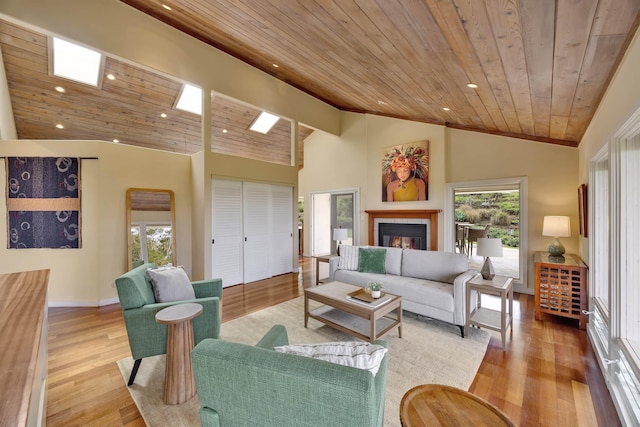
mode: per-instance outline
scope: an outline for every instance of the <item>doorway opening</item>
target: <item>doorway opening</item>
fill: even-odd
[[[520,232],[526,229],[526,178],[518,178],[449,184],[448,205],[449,210],[445,214],[445,250],[462,253],[469,257],[470,267],[480,271],[485,259],[477,254],[477,239],[481,237],[497,238],[502,241],[503,256],[491,258],[496,274],[513,277],[518,290],[526,292],[526,232]]]
[[[338,190],[311,194],[311,243],[311,256],[318,256],[336,253],[338,244],[351,245],[358,241],[359,222],[356,213],[358,209],[358,190],[353,189],[349,190]],[[339,242],[333,239],[335,229],[347,229],[347,238]]]

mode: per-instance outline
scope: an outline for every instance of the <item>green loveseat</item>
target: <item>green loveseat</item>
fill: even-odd
[[[384,358],[375,377],[368,371],[301,356],[276,352],[272,347],[289,344],[286,329],[280,325],[275,325],[260,341],[255,347],[216,339],[206,339],[196,345],[192,353],[192,361],[200,406],[200,418],[203,427],[270,427],[318,427],[325,426],[374,427],[383,425],[384,399],[388,353]],[[386,341],[376,341],[375,343],[387,347]]]
[[[115,281],[130,345],[132,357],[135,361],[128,383],[129,386],[133,384],[137,371],[143,358],[166,353],[167,333],[167,325],[156,323],[155,314],[163,308],[180,303],[189,302],[195,302],[203,305],[203,313],[193,320],[195,344],[207,338],[218,338],[220,334],[222,285],[221,279],[204,280],[192,282],[196,299],[191,300],[163,303],[156,303],[154,292],[149,278],[146,273],[146,269],[157,267],[152,263],[147,263],[133,269],[119,277]]]

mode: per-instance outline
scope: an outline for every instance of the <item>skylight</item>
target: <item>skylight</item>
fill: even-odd
[[[269,113],[265,112],[261,112],[257,119],[253,123],[250,127],[250,130],[264,134],[267,134],[271,129],[278,121],[279,117]]]
[[[65,78],[97,87],[98,83],[102,56],[100,53],[93,50],[53,37],[53,75]]]
[[[196,114],[201,115],[202,113],[202,89],[185,83],[181,94],[176,105],[176,108]]]

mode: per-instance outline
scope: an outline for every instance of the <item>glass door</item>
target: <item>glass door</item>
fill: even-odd
[[[471,267],[480,270],[485,259],[477,254],[477,238],[483,237],[496,238],[502,240],[503,256],[490,259],[497,274],[513,277],[515,283],[522,286],[526,280],[526,252],[519,248],[526,248],[526,233],[520,232],[527,229],[526,204],[526,177],[518,178],[449,184],[448,200],[449,214],[445,213],[445,250],[462,253],[468,256]]]
[[[352,245],[357,242],[358,224],[356,212],[358,203],[357,196],[357,190],[344,190],[311,194],[312,207],[311,214],[311,241],[312,256],[317,256],[331,254],[335,254],[337,250],[338,241],[333,239],[335,229],[347,229],[347,238],[340,241],[344,245]]]

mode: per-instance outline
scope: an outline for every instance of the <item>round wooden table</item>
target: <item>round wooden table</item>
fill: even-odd
[[[192,398],[196,391],[190,355],[194,347],[194,337],[192,319],[201,314],[203,309],[202,305],[195,303],[185,303],[171,306],[158,311],[155,316],[157,323],[168,324],[166,361],[164,387],[164,403],[169,404],[180,404]]]
[[[453,427],[458,426],[478,426],[495,427],[504,426],[515,427],[513,423],[498,409],[486,401],[468,392],[449,386],[434,384],[427,384],[414,387],[403,396],[400,406],[400,417],[403,427],[430,426],[436,427],[441,426]]]

